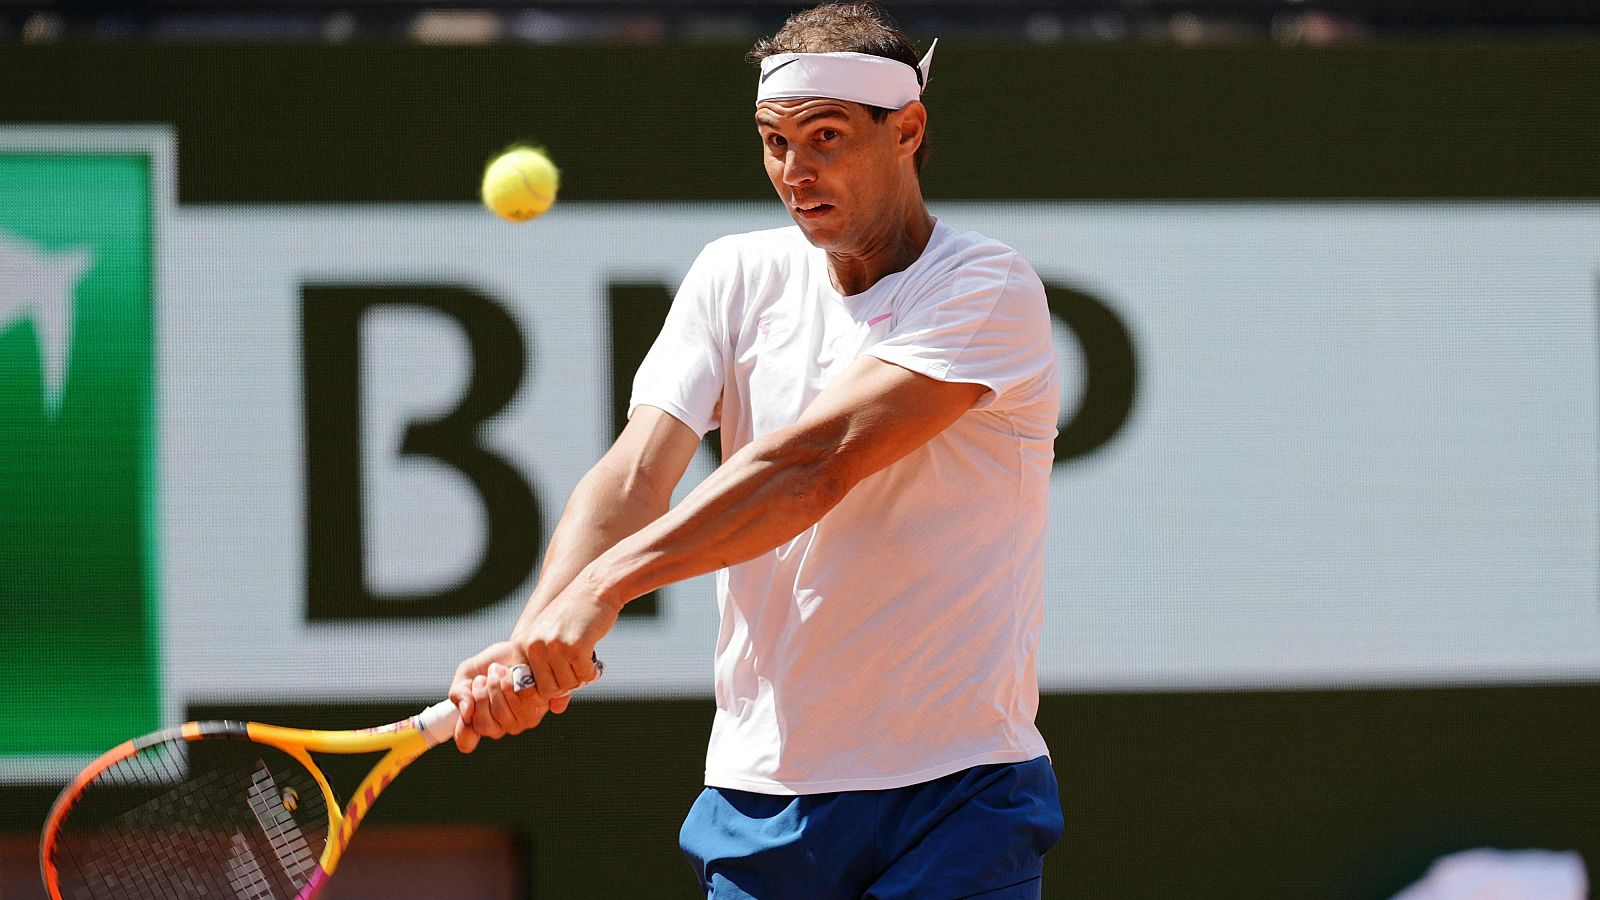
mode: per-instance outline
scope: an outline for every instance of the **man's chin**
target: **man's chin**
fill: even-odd
[[[821,249],[832,250],[841,242],[841,233],[830,223],[825,221],[807,220],[791,215],[793,220],[809,243]]]

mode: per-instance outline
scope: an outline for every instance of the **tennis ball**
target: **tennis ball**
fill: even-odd
[[[544,152],[530,147],[515,147],[492,160],[484,172],[481,193],[484,204],[502,218],[512,222],[528,221],[545,213],[555,201],[559,183],[559,171]]]

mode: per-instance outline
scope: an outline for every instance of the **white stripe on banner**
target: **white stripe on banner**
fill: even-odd
[[[1049,282],[1095,296],[1118,315],[1134,340],[1138,385],[1130,418],[1105,447],[1056,469],[1041,672],[1046,690],[1362,685],[1600,678],[1600,504],[1597,500],[1597,286],[1600,282],[1600,206],[1589,204],[1399,203],[1030,204],[937,204],[938,216],[1014,244]],[[483,435],[537,492],[546,530],[611,435],[607,283],[677,283],[703,243],[725,233],[784,224],[776,205],[561,205],[536,224],[509,227],[475,206],[177,208],[167,240],[169,294],[161,300],[160,386],[164,599],[172,680],[188,701],[442,695],[457,660],[508,631],[516,600],[456,619],[306,622],[301,300],[303,285],[427,283],[465,286],[502,304],[522,331],[531,361],[519,394]],[[396,451],[407,426],[453,407],[475,363],[460,327],[442,315],[389,310],[369,322],[362,382],[368,580],[387,592],[438,589],[474,571],[485,544],[485,510],[468,481],[450,467]],[[610,668],[594,693],[637,696],[706,695],[716,624],[707,578],[665,590],[661,616],[626,623],[601,646]],[[1070,406],[1084,388],[1078,346],[1064,329],[1059,336]]]

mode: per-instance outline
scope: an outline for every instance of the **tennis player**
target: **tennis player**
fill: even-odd
[[[662,332],[637,373],[625,432],[575,489],[555,530],[536,589],[510,637],[462,663],[450,694],[463,711],[459,748],[532,727],[596,673],[590,655],[629,600],[667,584],[715,570],[721,619],[714,664],[715,706],[703,791],[682,827],[681,844],[709,896],[720,898],[1037,898],[1044,854],[1063,828],[1056,783],[1035,721],[1043,538],[1059,398],[1044,287],[1027,262],[1006,245],[931,217],[919,189],[929,114],[920,99],[931,65],[874,5],[850,3],[801,11],[751,53],[760,63],[755,116],[766,171],[794,226],[721,238],[705,247],[681,286]],[[673,509],[669,499],[705,432],[720,427],[725,462]],[[530,664],[539,691],[512,692],[508,666]]]

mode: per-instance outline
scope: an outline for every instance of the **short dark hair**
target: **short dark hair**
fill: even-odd
[[[759,40],[748,54],[748,61],[758,64],[768,57],[785,53],[857,52],[896,60],[912,67],[920,84],[922,79],[917,52],[907,36],[881,7],[872,2],[832,2],[792,14],[772,37]],[[931,148],[926,131],[913,159],[918,175]],[[891,112],[888,108],[866,105],[873,122],[883,123]]]

